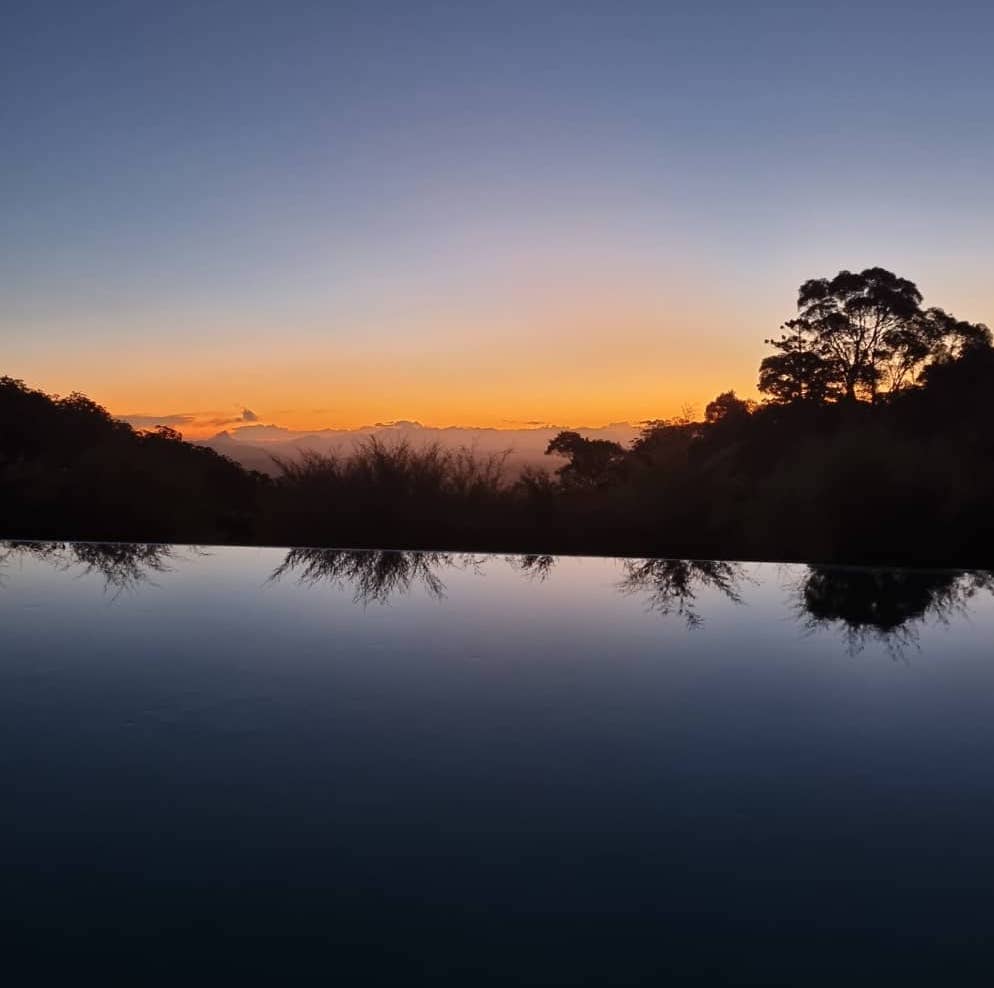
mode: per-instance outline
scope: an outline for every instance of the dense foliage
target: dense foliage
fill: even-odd
[[[82,396],[49,397],[7,377],[0,379],[0,532],[4,536],[497,550],[764,559],[990,565],[994,559],[994,442],[988,402],[994,390],[994,347],[987,327],[957,320],[938,308],[923,309],[915,284],[878,268],[804,283],[797,312],[760,366],[759,389],[766,397],[758,406],[726,391],[707,405],[704,417],[650,422],[630,448],[564,431],[549,444],[548,454],[561,464],[554,473],[527,471],[517,479],[506,476],[500,458],[480,458],[467,451],[368,441],[341,458],[310,454],[286,464],[275,480],[248,471],[210,450],[186,443],[173,430],[134,431]]]
[[[53,398],[6,376],[0,380],[0,529],[6,534],[37,538],[62,537],[156,541],[237,541],[250,538],[255,530],[259,478],[208,449],[183,442],[179,433],[164,427],[140,432],[111,417],[103,408],[80,394]]]

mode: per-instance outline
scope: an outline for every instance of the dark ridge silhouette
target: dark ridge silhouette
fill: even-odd
[[[179,432],[165,427],[139,431],[113,419],[103,408],[81,395],[50,397],[8,377],[1,377],[0,388],[0,534],[9,537],[48,539],[76,538],[97,541],[220,543],[251,539],[261,479],[214,452],[183,442]]]
[[[695,606],[697,594],[704,589],[715,589],[735,603],[741,603],[740,587],[745,577],[741,564],[718,561],[667,559],[624,560],[625,575],[619,586],[622,593],[644,597],[649,609],[665,617],[674,614],[682,617],[689,629],[701,628],[703,620]]]
[[[938,308],[924,308],[918,287],[880,267],[805,282],[798,292],[797,311],[760,365],[758,405],[725,390],[707,405],[702,421],[689,416],[648,422],[630,447],[565,430],[547,444],[552,469],[507,476],[505,456],[372,437],[342,455],[307,454],[281,463],[276,478],[247,471],[212,450],[188,444],[170,427],[135,431],[83,396],[50,397],[10,378],[0,378],[0,519],[5,537],[208,543],[242,543],[543,554],[562,553],[896,565],[985,567],[994,563],[994,431],[990,426],[990,395],[994,393],[994,346],[987,326],[962,321]]]
[[[917,648],[921,629],[929,623],[949,623],[952,617],[966,615],[969,603],[980,592],[994,593],[994,573],[975,571],[934,571],[824,567],[810,567],[797,589],[797,610],[808,630],[827,629],[839,630],[851,655],[858,653],[872,640],[883,642],[893,654],[900,654],[909,647]]]

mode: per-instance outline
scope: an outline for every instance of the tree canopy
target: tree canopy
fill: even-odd
[[[800,286],[797,301],[798,316],[786,322],[781,337],[765,341],[778,351],[761,362],[758,389],[775,402],[858,400],[876,402],[880,397],[917,384],[928,364],[960,356],[967,348],[990,344],[991,335],[986,326],[961,321],[938,308],[922,309],[923,297],[915,283],[878,266],[855,273],[844,270],[832,278],[810,279]]]
[[[562,431],[551,440],[546,449],[546,455],[556,454],[568,457],[569,462],[556,471],[565,482],[580,486],[595,486],[609,482],[612,474],[624,460],[626,451],[619,443],[601,439],[588,439],[573,431]]]

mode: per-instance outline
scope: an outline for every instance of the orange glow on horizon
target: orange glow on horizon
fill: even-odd
[[[473,371],[422,372],[385,371],[371,376],[356,373],[351,385],[337,376],[326,388],[299,370],[267,380],[255,372],[225,379],[223,388],[162,381],[158,389],[142,388],[139,394],[119,381],[109,382],[107,392],[95,389],[89,395],[118,417],[192,417],[183,423],[166,421],[189,438],[201,438],[252,424],[276,425],[295,431],[360,428],[386,422],[410,420],[432,427],[465,427],[515,429],[552,425],[568,427],[597,427],[620,422],[633,423],[678,415],[689,406],[702,415],[705,403],[737,383],[716,376],[683,374],[669,381],[653,367],[614,366],[606,359],[598,370],[577,368],[568,376],[544,380],[544,374],[503,372],[485,376]],[[757,397],[753,388],[735,387],[742,397]]]
[[[739,320],[712,305],[706,316],[622,284],[610,293],[603,285],[555,304],[546,297],[516,310],[512,300],[486,320],[473,319],[469,311],[430,311],[407,315],[404,334],[385,329],[347,335],[307,324],[279,333],[264,325],[172,336],[165,345],[161,334],[143,334],[99,342],[82,337],[75,346],[36,354],[7,371],[50,393],[83,392],[119,417],[143,416],[177,428],[186,438],[202,438],[252,422],[239,419],[248,408],[257,422],[303,431],[327,428],[352,429],[388,421],[413,420],[432,427],[525,428],[542,424],[579,427],[671,417],[691,405],[699,414],[714,395],[731,388],[744,397],[755,397],[755,372],[763,351],[762,330],[735,326]]]

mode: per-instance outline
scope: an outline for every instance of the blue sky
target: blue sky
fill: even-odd
[[[975,320],[994,320],[991,232],[994,215],[994,7],[979,4],[517,3],[104,3],[25,5],[4,14],[1,186],[5,249],[0,275],[3,370],[55,391],[80,388],[120,412],[176,413],[249,407],[304,424],[346,425],[395,418],[482,425],[511,418],[590,422],[664,414],[730,386],[750,393],[765,337],[790,313],[796,286],[805,278],[878,263],[918,282],[928,300]]]

